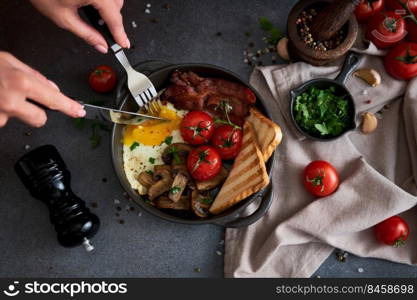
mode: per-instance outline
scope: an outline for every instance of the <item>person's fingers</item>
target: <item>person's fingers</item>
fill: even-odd
[[[65,29],[70,31],[84,40],[89,44],[93,46],[96,50],[104,54],[108,52],[108,47],[107,43],[101,34],[95,29],[91,26],[84,22],[77,13],[78,12],[74,10],[73,12],[68,13],[65,20],[61,26]]]
[[[20,119],[22,121],[33,127],[41,127],[46,124],[47,116],[44,110],[37,106],[33,104],[26,101],[24,101],[19,103],[16,110],[10,113],[10,116],[16,117]]]
[[[11,54],[10,53],[7,57],[7,61],[14,67],[23,71],[25,71],[31,74],[40,80],[50,85],[55,89],[59,91],[59,87],[52,81],[48,79],[39,72],[22,62]]]
[[[126,48],[130,48],[130,42],[125,31],[123,24],[123,19],[120,10],[121,6],[117,3],[113,1],[104,1],[96,4],[95,5],[96,8],[105,22],[113,36],[115,40],[121,47]]]
[[[0,128],[5,126],[8,120],[8,116],[6,114],[2,113],[0,113]]]
[[[28,85],[26,89],[27,93],[27,97],[34,101],[39,103],[50,109],[59,111],[72,117],[84,117],[86,113],[82,105],[79,103],[69,98],[60,92],[54,89],[38,80],[33,80]]]

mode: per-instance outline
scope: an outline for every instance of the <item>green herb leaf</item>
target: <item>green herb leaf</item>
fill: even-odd
[[[199,201],[204,204],[210,205],[213,201],[213,198],[209,197],[204,197],[206,198],[200,198]]]
[[[154,173],[152,170],[148,170],[145,172],[151,175],[155,174]]]
[[[151,157],[150,156],[149,161],[152,165],[153,164],[155,163],[155,158]]]
[[[268,31],[272,30],[274,27],[272,23],[265,17],[260,17],[259,20],[260,25],[263,30]]]
[[[171,145],[172,144],[173,136],[170,136],[166,138],[164,142],[168,145]]]
[[[91,125],[92,131],[92,135],[91,133],[90,139],[91,145],[93,149],[97,147],[101,142],[101,136],[99,132],[99,128],[98,123],[94,123]]]
[[[135,141],[136,142],[132,143],[131,147],[130,145],[130,150],[132,151],[141,144],[139,144],[139,143]]]
[[[338,95],[334,86],[327,89],[321,89],[314,87],[309,88],[308,90],[297,97],[293,108],[295,120],[300,127],[308,133],[314,136],[329,137],[340,135],[349,126],[350,122],[349,117],[351,112],[350,111],[348,102],[346,99],[346,95]]]
[[[178,152],[179,152],[178,148],[174,146],[173,146],[169,149],[169,153],[172,154],[175,164],[181,164],[182,162],[182,160]]]
[[[181,187],[177,186],[175,186],[171,188],[169,192],[170,193],[174,195],[181,191]]]
[[[260,27],[265,31],[269,33],[269,37],[267,37],[266,41],[275,47],[279,40],[283,37],[283,33],[279,29],[274,26],[270,20],[265,17],[260,17],[259,20]]]
[[[75,120],[74,118],[74,123],[76,128],[79,129],[83,129],[85,127],[86,119],[84,118],[76,118]]]

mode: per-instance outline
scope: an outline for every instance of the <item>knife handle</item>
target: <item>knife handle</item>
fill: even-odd
[[[89,5],[87,6],[81,7],[80,9],[89,23],[97,30],[100,32],[105,39],[107,43],[110,48],[114,45],[117,44],[112,35],[108,27],[104,21],[103,20],[99,13],[93,6]]]

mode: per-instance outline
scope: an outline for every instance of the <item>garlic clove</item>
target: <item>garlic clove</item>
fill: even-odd
[[[376,117],[373,113],[368,112],[362,115],[362,122],[361,129],[362,133],[367,134],[371,133],[376,130],[378,123],[378,121]]]
[[[362,79],[372,86],[375,87],[381,84],[381,77],[379,73],[376,70],[372,69],[359,69],[353,73],[353,75]]]
[[[285,60],[289,61],[290,59],[288,48],[289,39],[286,37],[280,39],[277,45],[277,52],[280,57]]]

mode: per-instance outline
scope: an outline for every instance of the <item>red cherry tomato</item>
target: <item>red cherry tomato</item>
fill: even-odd
[[[391,50],[386,56],[384,60],[385,69],[390,75],[398,79],[407,80],[417,76],[417,43],[402,43]]]
[[[407,18],[406,23],[407,37],[406,35],[407,40],[413,42],[417,43],[417,18],[415,19],[408,19]],[[417,17],[417,14],[416,15]]]
[[[211,143],[215,148],[218,152],[222,159],[232,159],[236,157],[240,150],[242,143],[242,138],[243,136],[241,128],[237,128],[230,125],[223,125],[215,129],[211,142]]]
[[[220,172],[222,165],[221,158],[217,151],[213,147],[209,146],[201,146],[194,149],[189,153],[187,160],[187,166],[188,170],[193,178],[200,181],[208,180],[216,176]]]
[[[254,104],[256,101],[256,96],[252,90],[248,88],[245,88],[245,92],[247,97],[246,97],[249,104]]]
[[[188,143],[194,145],[200,145],[208,142],[213,134],[214,128],[214,124],[213,120],[211,116],[205,112],[201,111],[192,111],[187,113],[181,123],[180,129],[183,139]]]
[[[306,188],[311,194],[315,196],[322,197],[327,196],[331,194],[338,188],[339,184],[339,176],[335,168],[329,163],[325,161],[312,161],[304,170],[304,176],[303,180]]]
[[[387,10],[393,11],[400,10],[398,11],[405,10],[405,8],[408,8],[410,12],[417,13],[417,0],[386,0],[386,6]]]
[[[374,232],[377,239],[383,244],[396,246],[396,247],[404,245],[404,244],[407,239],[409,235],[409,227],[405,220],[398,216],[394,216],[385,220],[378,224],[374,228]]]
[[[384,7],[384,0],[362,0],[362,2],[356,7],[355,12],[356,17],[359,22],[364,22],[368,21],[371,17],[380,12],[381,12]]]
[[[89,84],[92,89],[97,92],[104,93],[110,92],[111,91],[115,88],[117,81],[117,77],[115,72],[111,67],[103,65],[97,67],[90,73],[89,78]]]
[[[406,35],[405,22],[401,15],[393,11],[379,13],[372,17],[369,22],[367,28],[366,37],[371,41],[379,48],[387,48],[392,47],[400,42]]]

